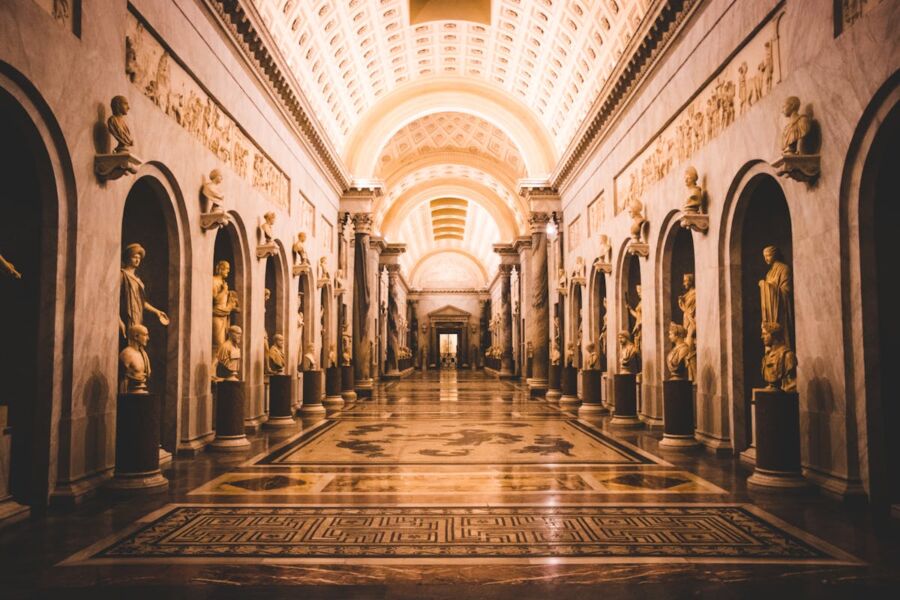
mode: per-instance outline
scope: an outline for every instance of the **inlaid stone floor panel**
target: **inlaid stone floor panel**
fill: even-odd
[[[352,559],[367,562],[391,562],[435,559],[525,561],[541,559],[630,563],[687,559],[702,562],[796,562],[802,564],[859,564],[854,557],[780,522],[774,517],[749,505],[608,505],[585,507],[452,507],[382,506],[376,507],[261,505],[170,505],[144,518],[116,539],[102,542],[66,560],[65,565],[97,561],[127,562],[178,559],[208,560],[213,562],[335,560]]]

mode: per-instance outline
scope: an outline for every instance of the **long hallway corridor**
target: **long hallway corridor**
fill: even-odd
[[[609,429],[605,416],[589,422],[542,400],[529,398],[525,386],[466,371],[431,372],[377,386],[372,399],[354,402],[325,418],[310,420],[284,434],[258,435],[251,451],[231,458],[207,453],[190,460],[180,460],[166,473],[173,485],[167,494],[123,501],[104,496],[67,515],[51,515],[4,531],[0,542],[19,551],[8,559],[5,588],[40,597],[97,595],[100,584],[106,597],[295,597],[302,585],[305,598],[548,597],[578,597],[583,585],[605,584],[609,598],[633,597],[636,582],[649,597],[715,593],[722,584],[741,582],[739,595],[753,595],[776,583],[824,597],[845,595],[852,585],[887,591],[898,553],[877,541],[860,516],[820,497],[749,496],[735,460],[699,454],[662,455],[655,434]]]

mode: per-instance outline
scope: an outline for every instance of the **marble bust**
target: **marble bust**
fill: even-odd
[[[242,336],[242,329],[238,326],[229,326],[225,342],[217,349],[216,356],[215,374],[219,379],[227,381],[238,381],[238,377],[241,367],[241,351],[240,347]]]
[[[796,376],[797,360],[795,354],[785,342],[783,328],[777,323],[767,323],[762,326],[762,340],[765,346],[765,353],[763,357],[761,370],[763,378],[770,389],[780,389],[787,392],[796,391]]]
[[[596,344],[593,342],[589,342],[586,347],[587,353],[586,360],[584,366],[584,370],[594,370],[598,368],[599,364],[599,356],[596,350]]]
[[[317,277],[320,283],[324,283],[330,281],[330,274],[328,270],[327,263],[328,259],[326,256],[322,256],[319,260],[318,267],[318,272]]]
[[[309,265],[309,259],[305,247],[306,236],[305,232],[298,232],[297,238],[292,247],[295,265]]]
[[[213,169],[209,174],[209,178],[205,179],[201,189],[201,194],[206,203],[205,208],[207,213],[218,213],[223,211],[222,207],[224,203],[224,194],[221,189],[221,185],[223,181],[223,177],[221,173],[218,169]]]
[[[579,256],[575,258],[575,264],[573,269],[572,276],[573,280],[580,281],[584,281],[586,278],[586,268],[583,257]]]
[[[666,358],[666,365],[672,380],[682,380],[687,379],[692,381],[695,379],[696,363],[696,351],[686,340],[686,329],[681,325],[673,322],[669,324],[668,337],[673,346]]]
[[[791,96],[785,99],[783,107],[783,114],[787,119],[787,123],[784,128],[782,134],[782,153],[785,155],[798,155],[807,154],[804,142],[810,131],[810,121],[808,116],[799,113],[801,103],[797,96]]]
[[[284,339],[283,335],[276,333],[273,337],[273,343],[268,347],[266,359],[267,371],[272,374],[283,374],[285,370]]]
[[[127,333],[129,343],[120,353],[119,358],[122,374],[120,392],[130,394],[148,394],[148,384],[151,371],[150,361],[146,351],[146,347],[149,341],[149,332],[145,326],[138,324],[129,326]]]
[[[126,116],[130,108],[127,98],[118,94],[111,101],[112,116],[107,121],[107,128],[109,132],[117,142],[114,153],[119,153],[128,152],[134,144],[134,140],[127,122]]]
[[[271,245],[274,240],[273,228],[276,216],[275,213],[270,211],[265,213],[263,217],[263,221],[260,227],[260,231],[263,245]]]
[[[699,176],[697,171],[693,166],[689,166],[686,170],[684,175],[685,179],[685,184],[688,189],[688,195],[681,210],[685,213],[698,213],[702,212],[703,206],[703,191],[701,187],[698,183]]]
[[[627,374],[632,374],[637,373],[638,369],[639,355],[639,349],[635,344],[629,331],[622,331],[618,333],[619,353],[619,361],[620,373]]]
[[[309,342],[306,346],[306,350],[302,358],[301,367],[303,371],[312,371],[317,369],[317,361],[315,355],[315,345]]]
[[[630,231],[631,241],[640,243],[642,240],[642,230],[644,222],[643,211],[643,203],[635,197],[633,197],[629,200],[627,209],[632,220]]]

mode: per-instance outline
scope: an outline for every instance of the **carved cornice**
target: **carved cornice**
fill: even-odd
[[[302,87],[288,67],[285,60],[276,49],[276,45],[264,27],[257,26],[261,19],[252,3],[245,0],[206,0],[207,4],[222,22],[225,30],[242,53],[247,62],[268,86],[299,130],[301,137],[309,146],[325,171],[329,174],[338,189],[344,190],[350,187],[350,178],[337,152],[326,135],[311,106],[302,93]]]
[[[580,167],[602,135],[624,108],[626,101],[638,87],[668,47],[687,18],[703,0],[656,0],[646,15],[655,14],[655,18],[646,18],[642,23],[643,30],[632,37],[622,56],[631,58],[619,62],[557,166],[550,181],[557,189],[563,186],[570,176]]]

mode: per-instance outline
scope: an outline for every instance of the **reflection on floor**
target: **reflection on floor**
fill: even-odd
[[[842,596],[848,585],[879,591],[896,588],[900,563],[895,536],[878,542],[860,514],[821,497],[749,496],[739,463],[730,457],[660,452],[657,432],[611,430],[607,417],[585,420],[528,395],[524,386],[465,371],[420,375],[378,386],[373,399],[353,403],[325,419],[304,420],[293,430],[255,435],[252,450],[243,456],[204,455],[175,462],[167,473],[173,485],[166,494],[123,501],[102,497],[71,514],[54,513],[0,533],[2,547],[15,548],[0,579],[1,589],[71,598],[73,589],[88,589],[94,599],[101,584],[111,597],[133,597],[134,587],[153,585],[153,595],[248,598],[251,585],[265,598],[297,596],[296,586],[323,586],[308,598],[486,597],[481,585],[492,584],[492,597],[595,597],[579,586],[603,583],[604,598],[630,597],[638,580],[647,598],[718,592],[737,581],[749,595],[785,582],[815,597]]]

